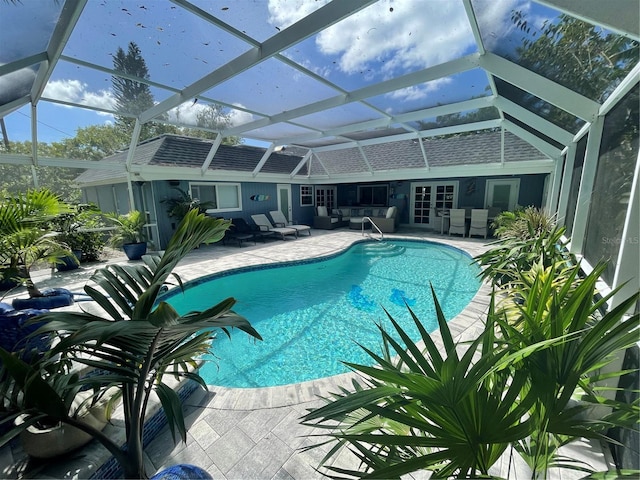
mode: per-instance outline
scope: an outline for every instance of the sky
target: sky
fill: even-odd
[[[381,0],[373,5],[284,51],[284,56],[347,91],[353,90],[478,52],[462,2],[449,0]],[[66,56],[112,69],[114,52],[134,40],[140,48],[152,80],[176,89],[183,88],[249,50],[251,45],[165,0],[89,0],[63,52]],[[203,94],[230,105],[227,111],[232,125],[241,125],[271,115],[336,96],[339,92],[275,59],[269,59],[256,67],[216,86]],[[349,121],[364,121],[380,117],[379,110],[394,114],[485,95],[488,86],[485,73],[477,70],[428,82],[369,99],[372,108],[354,104],[331,111],[313,114],[304,119],[324,129],[338,126]],[[308,0],[192,0],[193,4],[261,43],[328,2]],[[44,50],[62,3],[45,0],[28,0],[21,3],[0,2],[0,66]],[[110,74],[60,59],[42,97],[91,105],[97,108],[114,108]],[[96,124],[108,124],[115,121],[110,114],[40,101],[38,105],[38,141],[51,142],[74,136],[78,128]],[[510,16],[514,8],[527,12],[533,21],[543,22],[545,8],[519,0],[473,0],[481,26],[490,25],[483,37],[489,49],[496,48],[515,32]],[[31,139],[30,107],[26,106],[4,118],[10,140],[21,141]],[[25,68],[0,77],[0,103],[9,96],[35,76],[33,68]],[[169,113],[171,120],[192,123],[206,103],[188,99]],[[308,129],[292,126],[273,127],[254,131],[256,137],[304,133]],[[175,93],[167,89],[151,88],[155,101],[161,102]]]

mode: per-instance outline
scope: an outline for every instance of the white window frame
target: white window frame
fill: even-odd
[[[243,211],[242,202],[242,188],[240,183],[228,182],[189,182],[189,193],[192,198],[194,198],[192,191],[192,186],[203,187],[215,187],[216,204],[220,206],[220,200],[218,194],[218,187],[225,187],[234,186],[237,190],[238,207],[208,209],[205,211],[209,214],[216,213]]]
[[[314,206],[314,185],[302,184],[300,186],[300,206]],[[308,193],[303,193],[303,189],[308,189]],[[306,203],[302,200],[306,199],[308,200]]]

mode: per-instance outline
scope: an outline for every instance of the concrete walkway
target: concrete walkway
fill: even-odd
[[[250,389],[234,389],[211,386],[208,392],[199,389],[186,400],[185,409],[188,431],[186,444],[174,442],[168,428],[164,428],[146,450],[147,471],[152,472],[177,463],[190,463],[204,468],[216,479],[310,479],[325,478],[316,468],[327,450],[326,446],[308,451],[300,449],[318,441],[313,436],[322,432],[299,424],[300,418],[309,409],[324,404],[318,397],[338,390],[338,386],[350,386],[351,374],[344,374],[314,381],[278,387]],[[241,247],[216,245],[203,247],[191,253],[178,267],[177,272],[185,280],[237,267],[323,256],[341,251],[362,238],[360,231],[340,229],[335,231],[313,230],[312,235],[254,245],[243,243]],[[483,286],[468,307],[450,322],[451,331],[459,340],[475,338],[481,329],[481,320],[488,307],[488,287]],[[48,465],[47,469],[32,476],[43,478],[86,478],[97,468],[94,455],[85,450],[63,463]],[[397,235],[388,235],[389,238],[425,238],[461,248],[473,256],[486,250],[487,241],[401,230]],[[0,450],[1,478],[20,478],[27,466],[18,448]],[[92,270],[85,272],[81,270],[38,279],[40,287],[52,281],[57,287],[63,284],[78,292]],[[336,466],[355,466],[355,458],[346,451],[331,461]],[[589,445],[589,450],[584,450],[587,460],[603,462],[603,454]],[[498,466],[496,474],[506,477],[508,467],[507,463]],[[422,472],[409,478],[428,478],[428,473]],[[527,478],[524,472],[517,478]],[[564,475],[560,478],[580,478]],[[438,341],[438,333],[433,336]]]

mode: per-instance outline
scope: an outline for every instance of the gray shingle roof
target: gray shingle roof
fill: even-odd
[[[199,168],[204,164],[213,142],[209,140],[171,135],[164,135],[141,143],[136,149],[132,163],[138,165],[170,166]],[[264,148],[242,145],[233,146],[225,145],[220,145],[208,169],[242,172],[252,172],[261,160],[266,150]],[[289,154],[273,152],[263,166],[260,172],[278,174],[290,174],[300,162],[301,157]],[[123,173],[106,170],[88,170],[77,177],[76,182],[80,184],[106,180],[123,181],[127,178]],[[128,151],[124,150],[100,161],[125,165]],[[303,167],[299,173],[305,176],[307,167]]]
[[[501,130],[423,139],[429,167],[458,166],[497,163],[501,163]],[[171,135],[164,135],[142,143],[136,149],[133,163],[140,165],[174,166],[198,169],[203,165],[213,143],[209,140]],[[417,139],[361,146],[372,171],[419,168],[425,167],[422,151]],[[316,152],[312,158],[310,175],[327,175],[354,174],[368,172],[369,168],[358,148]],[[208,170],[252,173],[266,152],[265,148],[243,145],[220,145],[210,165]],[[272,153],[261,169],[261,173],[289,175],[300,162],[305,151],[296,147],[288,147],[283,151]],[[530,160],[547,160],[546,156],[530,144],[509,132],[505,132],[504,158],[506,163]],[[79,184],[111,180],[115,182],[126,180],[125,173],[103,170],[90,170],[80,175],[76,180]],[[125,165],[128,151],[123,151],[101,161]],[[307,175],[306,165],[300,170],[299,175]]]
[[[429,166],[434,167],[471,165],[497,163],[501,163],[501,132],[497,130],[444,137],[433,137],[424,139],[423,144]],[[419,168],[425,168],[425,163],[421,149],[417,139],[361,146],[373,171]],[[321,152],[315,154],[331,175],[357,173],[368,171],[360,150],[356,148]],[[545,155],[527,142],[509,132],[505,132],[504,162],[514,162],[530,160],[548,160]],[[325,174],[319,167],[312,164],[312,173]]]

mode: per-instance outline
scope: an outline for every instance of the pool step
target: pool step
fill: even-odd
[[[405,252],[406,248],[402,246],[395,244],[382,241],[383,242],[377,242],[367,243],[363,245],[362,249],[362,253],[367,256],[384,257],[391,257],[400,255]]]

